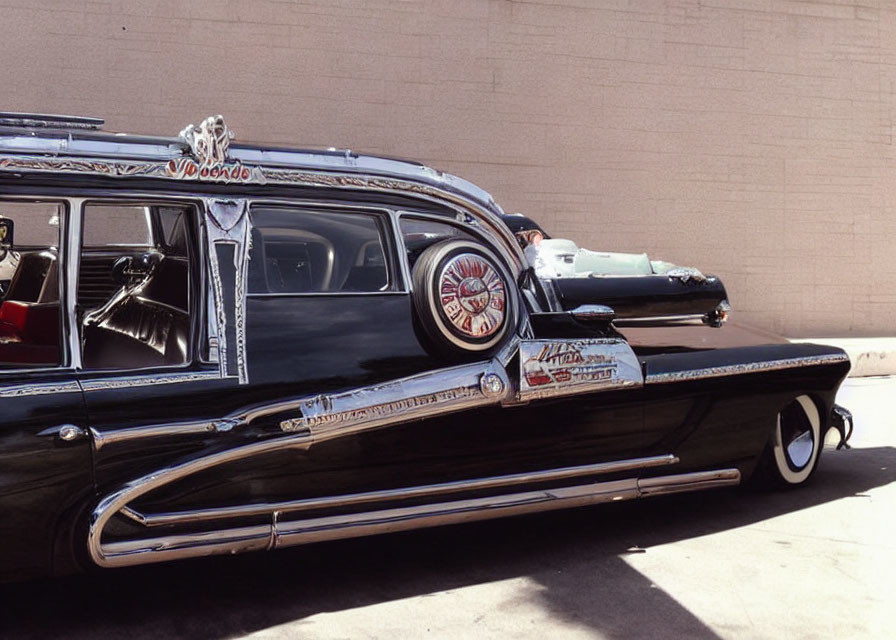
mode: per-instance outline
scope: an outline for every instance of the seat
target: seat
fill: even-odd
[[[59,364],[60,314],[58,288],[58,264],[56,252],[51,250],[23,254],[12,278],[6,297],[0,306],[0,363],[25,364]]]
[[[152,265],[141,281],[124,284],[104,305],[85,316],[82,322],[82,356],[85,367],[97,369],[122,368],[144,368],[187,363],[190,328],[189,303],[189,263],[186,221],[181,213],[174,226],[164,253],[151,252],[152,260],[146,260],[145,264]]]

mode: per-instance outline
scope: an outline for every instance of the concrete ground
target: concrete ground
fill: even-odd
[[[154,638],[288,638],[549,638],[896,638],[896,418],[893,413],[896,378],[849,379],[839,398],[857,417],[852,451],[826,450],[814,482],[800,490],[770,493],[727,490],[596,507],[583,510],[319,545],[277,552],[125,570],[0,588],[0,637]]]

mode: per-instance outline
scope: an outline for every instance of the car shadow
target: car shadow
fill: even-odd
[[[717,636],[681,604],[632,567],[623,558],[632,551],[732,529],[865,492],[896,482],[896,447],[879,447],[825,452],[819,472],[807,486],[793,491],[764,492],[735,489],[684,495],[308,546],[264,554],[213,558],[111,571],[1,587],[2,609],[0,636],[17,638],[58,636],[80,638],[126,637],[132,640],[163,637],[228,638],[300,620],[318,613],[340,611],[524,576],[538,584],[537,603],[553,617],[606,638],[656,637],[659,628],[663,637],[713,638]],[[418,635],[426,630],[409,628],[406,635]],[[367,629],[367,636],[376,637],[376,629]]]

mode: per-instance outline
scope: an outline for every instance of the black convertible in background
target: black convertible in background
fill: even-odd
[[[845,444],[852,420],[833,400],[850,362],[840,349],[756,337],[726,341],[727,292],[717,278],[641,255],[593,252],[549,235],[525,216],[506,215],[488,194],[469,183],[418,164],[338,150],[307,151],[232,144],[233,135],[219,115],[187,128],[175,139],[102,133],[100,120],[76,117],[0,113],[0,579],[22,579],[95,567],[116,567],[213,554],[231,553],[730,485],[758,476],[782,486],[802,484],[814,473],[828,428],[836,427]]]

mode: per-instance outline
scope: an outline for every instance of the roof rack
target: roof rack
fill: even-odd
[[[79,116],[23,113],[5,112],[0,112],[0,126],[27,127],[37,127],[71,129],[100,130],[104,124],[104,120],[99,118]]]

